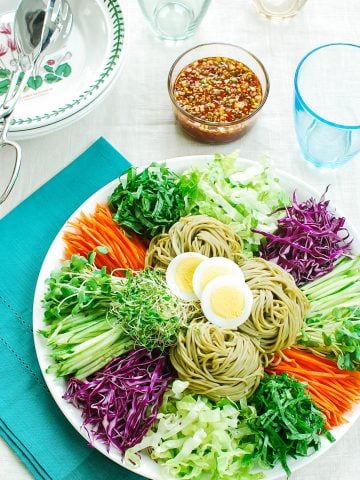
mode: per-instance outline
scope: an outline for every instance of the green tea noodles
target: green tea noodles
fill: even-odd
[[[165,270],[172,259],[179,254],[186,252],[195,252],[200,253],[208,257],[221,256],[234,260],[242,252],[243,246],[243,242],[228,226],[213,218],[203,215],[195,215],[182,218],[171,227],[168,233],[160,234],[156,236],[152,239],[147,252],[145,264],[148,267],[152,267],[161,270]]]
[[[187,329],[179,334],[177,345],[170,350],[170,359],[181,380],[189,382],[189,388],[195,393],[203,394],[214,400],[218,400],[222,398],[227,397],[235,401],[248,397],[255,391],[263,375],[263,369],[260,353],[253,343],[250,338],[234,330],[220,328],[201,318],[191,322]]]
[[[301,329],[305,315],[309,307],[309,302],[297,286],[292,276],[276,264],[260,258],[251,258],[239,262],[247,284],[252,291],[254,300],[252,309],[249,319],[239,327],[240,332],[251,336],[262,352],[269,354],[279,351],[295,343],[297,336]]]

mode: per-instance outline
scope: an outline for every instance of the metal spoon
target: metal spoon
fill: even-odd
[[[15,40],[19,56],[19,67],[13,74],[12,80],[0,111],[0,119],[3,119],[3,129],[0,136],[0,150],[7,146],[14,148],[16,155],[13,169],[10,180],[0,198],[0,204],[4,202],[13,188],[19,172],[21,160],[21,147],[16,143],[8,140],[7,136],[15,106],[21,95],[40,55],[50,45],[54,45],[65,38],[60,34],[65,30],[69,34],[72,23],[72,14],[66,0],[48,0],[45,9],[43,0],[21,0],[16,11],[14,25]]]
[[[8,110],[14,107],[23,91],[32,72],[33,67],[41,52],[48,45],[48,32],[49,28],[47,24],[55,6],[55,1],[58,9],[60,0],[49,0],[45,11],[43,0],[21,0],[15,13],[14,24],[14,36],[18,54],[18,67],[13,73],[11,82],[3,103],[3,109]],[[56,15],[60,14],[57,9]],[[23,76],[21,80],[20,74]]]
[[[35,75],[37,75],[41,67],[43,61],[45,57],[52,53],[56,52],[59,48],[60,44],[64,43],[70,32],[72,27],[73,16],[69,5],[66,0],[63,0],[62,5],[55,20],[51,19],[52,27],[52,33],[50,39],[45,48],[43,48],[36,63]]]

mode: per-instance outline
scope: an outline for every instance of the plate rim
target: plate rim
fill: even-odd
[[[59,384],[64,379],[56,377],[52,374],[47,374],[45,370],[50,363],[50,359],[45,354],[50,351],[43,338],[37,332],[35,316],[42,310],[40,303],[45,287],[44,281],[46,277],[45,272],[56,268],[55,261],[52,258],[53,267],[49,270],[47,265],[54,249],[59,246],[64,228],[70,219],[75,217],[82,211],[92,211],[97,202],[104,201],[104,197],[109,195],[118,183],[118,176],[91,195],[73,212],[62,226],[54,238],[43,260],[39,273],[34,294],[33,309],[33,333],[35,349],[41,372],[51,395],[62,413],[80,435],[89,442],[89,437],[79,423],[74,421],[73,414],[80,418],[80,410],[54,394],[54,389],[59,388]],[[340,440],[356,422],[360,416],[360,402],[355,404],[353,410],[345,415],[348,422],[331,430],[336,442],[331,443],[323,435],[320,449],[308,456],[295,459],[289,458],[288,463],[292,473],[304,467],[317,459],[326,452]],[[142,460],[139,468],[132,468],[123,462],[119,452],[113,449],[108,452],[105,446],[97,441],[93,441],[92,446],[123,468],[152,480],[159,480],[160,476],[162,480],[179,480],[166,474],[162,467],[146,455],[141,455]],[[214,154],[206,155],[198,154],[174,157],[160,161],[147,163],[136,168],[144,169],[151,163],[165,164],[177,172],[184,171],[194,165],[198,166],[206,163],[214,158]],[[270,169],[281,182],[288,180],[298,187],[304,188],[305,196],[311,195],[319,199],[321,195],[318,190],[290,173],[276,167],[270,161]],[[264,480],[279,480],[284,478],[285,472],[278,464],[275,468],[267,470],[259,470],[265,474]],[[346,221],[346,226],[354,239],[355,251],[360,251],[360,235],[350,222]],[[241,157],[237,159],[251,165],[256,165],[261,162]],[[330,200],[329,205],[339,216],[344,216],[340,210]],[[56,259],[58,265],[60,260]],[[97,198],[102,196],[102,200]]]

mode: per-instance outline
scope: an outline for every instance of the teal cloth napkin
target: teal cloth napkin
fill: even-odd
[[[108,143],[101,137],[84,153],[0,221],[0,434],[22,460],[36,479],[55,480],[133,480],[142,478],[121,467],[87,445],[86,441],[67,421],[53,400],[43,380],[34,349],[32,326],[32,302],[38,274],[45,255],[55,235],[75,209],[93,193],[123,172],[130,164]]]

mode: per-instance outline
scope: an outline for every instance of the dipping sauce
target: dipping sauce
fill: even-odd
[[[177,77],[173,89],[173,93],[178,105],[188,113],[199,119],[211,122],[233,122],[248,116],[260,106],[262,99],[262,89],[260,81],[253,71],[241,62],[227,57],[206,57],[195,61],[183,69]]]
[[[176,59],[170,69],[168,77],[168,90],[175,116],[183,129],[190,135],[198,140],[208,143],[223,143],[232,141],[242,136],[255,121],[267,99],[269,90],[269,81],[267,73],[261,61],[253,54],[240,46],[223,43],[210,43],[196,46],[186,51]]]

